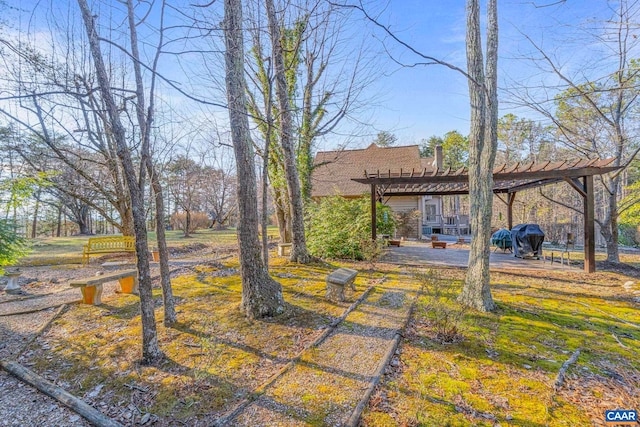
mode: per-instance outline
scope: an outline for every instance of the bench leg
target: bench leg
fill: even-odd
[[[326,289],[326,298],[333,301],[341,302],[345,300],[344,293],[344,288],[342,285],[334,284],[328,281]]]
[[[102,283],[94,286],[85,286],[81,287],[82,296],[83,296],[82,302],[85,304],[96,305],[101,305],[101,297],[103,289]]]
[[[134,275],[130,277],[120,278],[116,292],[126,293],[133,294],[138,294],[138,279]]]

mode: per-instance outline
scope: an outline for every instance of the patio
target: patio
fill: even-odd
[[[469,246],[456,244],[449,239],[446,249],[432,249],[430,242],[403,242],[401,247],[389,247],[380,258],[382,262],[418,267],[433,266],[468,267]],[[490,257],[490,268],[501,270],[516,269],[558,271],[566,270],[581,271],[576,267],[569,267],[556,262],[552,265],[548,262],[544,264],[543,260],[517,258],[510,252],[504,253],[500,250],[493,252],[493,247]]]

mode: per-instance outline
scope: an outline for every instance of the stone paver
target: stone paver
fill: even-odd
[[[468,263],[469,250],[455,245],[448,244],[446,249],[432,249],[430,243],[424,243],[408,242],[400,247],[388,247],[380,261],[385,262],[413,266],[417,267],[424,266],[438,266],[467,267]],[[493,252],[493,248],[490,257],[490,269],[536,269],[560,271],[570,269],[574,270],[578,267],[569,267],[555,262],[552,266],[549,262],[545,263],[541,260],[516,258],[513,254],[508,252],[504,253],[500,250]],[[560,252],[556,250],[556,255]]]
[[[272,426],[343,425],[349,418],[374,378],[377,371],[393,348],[394,338],[403,328],[408,318],[411,306],[419,289],[419,284],[408,277],[406,281],[377,284],[374,289],[319,346],[305,351],[299,362],[267,388],[264,393],[228,425],[238,426]]]

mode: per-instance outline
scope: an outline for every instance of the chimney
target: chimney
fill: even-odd
[[[440,145],[436,145],[434,151],[434,157],[433,166],[438,168],[439,169],[443,169],[443,147]]]

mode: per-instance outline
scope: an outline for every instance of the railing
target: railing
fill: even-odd
[[[451,216],[433,215],[423,215],[423,234],[431,234],[433,228],[439,229],[446,234],[464,234],[469,232],[469,219],[468,215],[455,215]]]

